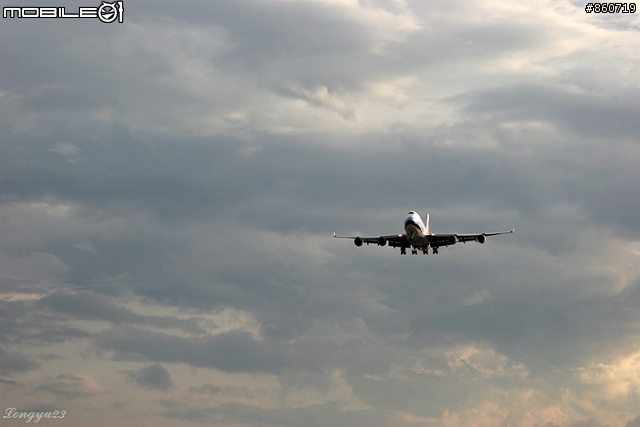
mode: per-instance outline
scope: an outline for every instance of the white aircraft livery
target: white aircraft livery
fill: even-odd
[[[406,218],[404,224],[405,234],[390,235],[377,237],[343,236],[337,236],[334,231],[334,238],[352,239],[355,245],[359,247],[364,243],[368,244],[376,244],[380,246],[388,245],[395,248],[399,247],[401,255],[406,255],[406,248],[412,248],[412,254],[416,255],[420,249],[424,255],[428,254],[429,247],[432,249],[433,254],[438,254],[438,247],[454,245],[459,242],[465,243],[470,241],[474,241],[479,243],[484,244],[488,236],[492,236],[511,233],[514,233],[515,229],[508,231],[474,234],[436,234],[430,232],[430,226],[429,213],[426,217],[426,225],[416,211],[411,211]]]

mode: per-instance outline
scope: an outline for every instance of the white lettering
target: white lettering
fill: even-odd
[[[60,419],[65,418],[66,414],[66,410],[55,410],[51,412],[18,412],[16,408],[6,408],[4,417],[2,418],[9,419],[25,419],[26,424],[32,422],[37,423],[44,418],[48,419],[52,418],[56,419],[56,418]]]
[[[60,13],[59,17],[62,18],[76,18],[80,16],[77,14],[71,14],[67,15],[66,12],[65,7],[60,7],[59,9],[61,13]]]
[[[35,7],[23,7],[22,10],[22,17],[31,17],[38,18],[39,16],[39,8]],[[34,12],[34,14],[27,14],[31,12]]]
[[[97,8],[93,7],[80,7],[79,10],[79,16],[82,18],[94,18],[98,17],[97,10]]]
[[[14,18],[17,12],[17,17],[20,18],[22,17],[21,8],[15,7],[6,7],[4,8],[3,9],[3,18],[7,18],[8,13],[10,14],[10,18]]]
[[[3,18],[18,18],[96,18],[105,23],[113,22],[117,19],[121,24],[123,21],[123,14],[124,10],[122,1],[116,1],[109,3],[103,1],[101,7],[78,7],[78,13],[67,13],[66,7],[3,7]]]
[[[40,9],[40,17],[45,18],[57,18],[57,9],[54,7],[43,7],[41,8]]]

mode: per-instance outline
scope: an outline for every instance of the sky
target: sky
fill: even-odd
[[[263,0],[203,1],[124,1],[123,22],[104,23],[96,19],[3,18],[0,24],[0,391],[1,427],[26,424],[14,413],[64,411],[64,419],[40,419],[39,424],[56,426],[393,427],[640,427],[640,13],[586,14],[584,1]],[[430,214],[432,232],[475,233],[516,229],[516,233],[441,249],[438,255],[401,256],[397,248],[355,245],[332,234],[375,236],[400,233],[408,211]],[[68,12],[100,4],[73,0],[50,0],[30,5],[66,7]],[[24,5],[21,1],[0,0],[3,7]]]

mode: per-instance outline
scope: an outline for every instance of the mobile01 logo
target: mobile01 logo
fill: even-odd
[[[117,21],[123,24],[123,1],[118,1],[110,2],[103,1],[99,7],[79,7],[78,13],[68,13],[65,7],[3,7],[3,18],[97,18],[104,23],[109,23]]]

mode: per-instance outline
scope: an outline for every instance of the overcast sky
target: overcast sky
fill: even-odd
[[[640,13],[588,14],[578,1],[251,0],[247,1],[124,1],[124,23],[103,23],[96,19],[1,19],[0,32],[0,411],[67,411],[63,420],[40,420],[48,426],[145,426],[456,427],[461,426],[640,427]],[[376,236],[403,232],[403,218],[411,210],[430,215],[432,231],[466,233],[516,229],[516,233],[440,250],[438,255],[400,256],[399,249],[354,245],[331,234]],[[100,3],[63,0],[28,5],[66,6],[68,12]],[[26,420],[2,418],[0,425],[21,426]],[[25,5],[20,1],[1,0],[2,7]]]

